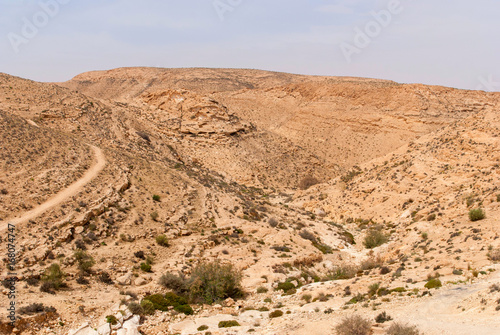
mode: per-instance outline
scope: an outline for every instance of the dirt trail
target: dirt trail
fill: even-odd
[[[0,231],[1,231],[7,228],[8,223],[15,224],[20,224],[33,219],[70,198],[80,192],[81,188],[91,181],[94,178],[102,171],[106,164],[106,160],[104,155],[98,147],[92,146],[97,162],[97,163],[93,166],[78,180],[42,204],[26,213],[20,217],[6,220],[6,221],[0,224]]]
[[[471,335],[471,334],[492,335],[496,335],[500,334],[500,318],[496,315],[490,315],[487,313],[479,313],[478,309],[473,311],[468,308],[464,311],[457,306],[467,307],[467,303],[466,299],[474,297],[479,292],[486,292],[491,285],[500,283],[500,267],[497,271],[489,278],[470,285],[463,285],[433,292],[434,296],[423,302],[409,305],[408,307],[398,311],[401,316],[400,320],[404,320],[404,315],[410,323],[417,325],[424,334],[430,334]]]

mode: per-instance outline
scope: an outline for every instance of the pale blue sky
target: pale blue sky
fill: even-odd
[[[37,0],[0,0],[0,71],[38,81],[64,81],[81,72],[128,66],[187,67],[223,67],[250,68],[307,74],[369,77],[473,89],[500,90],[500,18],[500,1],[494,0],[289,0]],[[398,3],[397,10],[378,24],[371,12],[387,11]],[[357,32],[367,30],[371,33],[369,40],[355,40]],[[341,44],[345,50],[357,50],[349,54],[350,63],[341,50]],[[58,10],[51,6],[43,9],[43,4],[58,3]],[[29,30],[31,24],[38,31]]]

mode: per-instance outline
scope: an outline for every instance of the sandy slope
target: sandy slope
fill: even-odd
[[[80,179],[39,206],[19,217],[7,220],[0,226],[0,230],[6,229],[8,223],[15,224],[20,224],[35,218],[50,209],[60,204],[78,193],[84,185],[88,183],[102,171],[106,164],[106,160],[104,155],[98,147],[91,146],[94,151],[96,160],[96,164],[89,169]]]

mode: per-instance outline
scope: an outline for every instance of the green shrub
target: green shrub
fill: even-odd
[[[472,221],[477,221],[481,220],[485,218],[485,212],[480,208],[476,208],[478,209],[473,209],[469,211],[469,219]]]
[[[370,334],[371,326],[371,322],[358,315],[355,315],[344,318],[335,328],[337,335],[366,335]]]
[[[379,230],[377,229],[370,229],[365,238],[363,242],[364,246],[369,249],[372,249],[381,245],[387,242],[388,241],[388,237]]]
[[[147,296],[142,300],[147,300],[153,303],[154,309],[157,310],[164,311],[168,311],[168,306],[172,306],[165,298],[162,294],[154,294],[152,295]]]
[[[59,264],[55,263],[47,268],[44,273],[41,277],[42,282],[41,291],[51,293],[52,289],[57,290],[66,286],[64,282],[65,274],[61,269]]]
[[[258,287],[256,291],[258,294],[267,293],[268,291],[269,290],[265,287],[261,286],[262,287]]]
[[[165,235],[158,235],[156,238],[156,243],[161,246],[166,247],[170,246],[167,238]]]
[[[74,257],[77,263],[79,270],[83,273],[88,273],[92,270],[91,269],[95,264],[95,262],[93,258],[88,254],[84,251],[80,249],[77,249],[74,253]]]
[[[201,263],[194,268],[187,284],[189,289],[189,296],[191,301],[201,300],[206,303],[210,304],[230,298],[239,298],[243,296],[243,291],[241,287],[241,273],[230,264],[221,264],[217,262],[210,262],[208,263]]]
[[[284,283],[279,283],[276,289],[277,290],[283,290],[286,294],[286,292],[291,290],[296,289],[296,287],[293,283],[289,282],[282,282]]]
[[[387,331],[386,335],[419,335],[420,333],[416,327],[414,326],[410,326],[395,322],[391,325]]]
[[[305,294],[303,295],[302,295],[301,299],[307,301],[305,302],[310,303],[312,299],[312,296],[309,294]]]
[[[179,305],[175,307],[174,306],[174,310],[180,313],[182,313],[186,315],[193,315],[194,313],[194,311],[190,305]]]
[[[219,328],[222,328],[237,327],[241,325],[235,320],[230,320],[228,321],[220,321],[218,325]]]
[[[113,315],[110,315],[106,316],[106,319],[107,323],[111,324],[112,325],[116,325],[118,322],[117,318]]]
[[[142,301],[150,301],[153,305],[153,309],[163,311],[168,311],[170,307],[174,307],[174,310],[187,315],[191,315],[195,313],[192,308],[188,304],[188,300],[184,297],[179,296],[173,292],[169,292],[164,295],[160,294],[156,294],[147,296]]]
[[[203,331],[208,329],[210,328],[206,325],[201,325],[203,326],[200,326],[196,329],[199,331]]]
[[[275,318],[283,316],[283,312],[280,310],[276,310],[272,312],[269,315],[270,318]]]
[[[152,196],[152,199],[157,202],[160,202],[161,198],[160,196],[155,194],[155,195]]]
[[[169,306],[173,306],[184,305],[188,304],[188,302],[186,298],[178,295],[172,292],[169,292],[164,295],[165,302],[166,301]]]
[[[141,302],[140,306],[142,307],[144,315],[152,315],[155,313],[155,309],[154,304],[150,301],[146,299],[143,299]]]
[[[377,318],[376,316],[375,320],[377,323],[382,323],[393,320],[391,319],[393,318],[389,315],[385,312],[385,311],[377,315]]]
[[[146,262],[146,263],[144,262],[140,264],[140,267],[142,271],[147,272],[152,272],[151,270],[152,268],[150,264]]]
[[[428,289],[430,289],[442,287],[442,284],[440,280],[436,278],[432,278],[434,279],[431,279],[426,283],[424,287]]]

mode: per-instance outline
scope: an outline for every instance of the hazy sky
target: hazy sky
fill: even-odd
[[[65,81],[82,72],[128,66],[183,67],[222,67],[251,68],[308,74],[369,77],[473,89],[500,90],[500,0],[220,0],[0,0],[0,72],[40,81]]]

